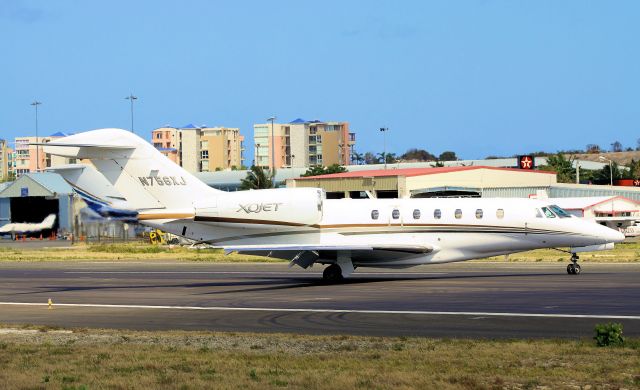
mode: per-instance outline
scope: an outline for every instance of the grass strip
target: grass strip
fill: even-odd
[[[268,389],[272,388],[351,389],[429,388],[448,389],[475,388],[483,389],[586,388],[640,388],[640,340],[628,340],[625,347],[598,348],[592,340],[485,340],[294,335],[288,334],[254,334],[178,331],[160,332],[100,330],[75,330],[68,334],[45,328],[26,328],[13,333],[0,333],[0,381],[4,388],[126,389],[135,388],[210,389]]]
[[[121,260],[181,260],[211,262],[281,262],[281,260],[259,256],[232,254],[227,256],[219,249],[194,249],[178,246],[162,246],[136,242],[111,244],[106,243],[96,244],[78,244],[71,247],[55,248],[43,248],[37,249],[0,247],[0,261],[45,261],[106,260],[110,261]],[[635,241],[616,244],[615,249],[609,251],[587,252],[580,254],[581,261],[605,263],[631,263],[640,262],[640,242]],[[568,262],[570,255],[551,249],[542,249],[513,254],[508,256],[498,256],[477,261],[515,262]]]

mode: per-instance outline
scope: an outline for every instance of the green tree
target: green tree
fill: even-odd
[[[607,184],[611,183],[611,176],[615,180],[623,178],[629,175],[628,171],[624,169],[621,170],[616,162],[612,162],[611,167],[607,164],[600,170],[596,170],[593,175],[593,180],[601,184]]]
[[[395,153],[386,153],[382,152],[384,153],[378,153],[377,157],[376,158],[376,162],[377,164],[381,164],[385,163],[385,159],[387,164],[395,163],[397,162],[397,158]]]
[[[266,189],[274,187],[273,176],[274,178],[274,172],[267,173],[259,166],[253,165],[247,173],[247,176],[241,181],[240,190],[261,189]]]
[[[307,168],[309,169],[305,173],[301,175],[303,177],[316,176],[329,174],[347,172],[346,168],[337,164],[333,164],[333,165],[326,167],[318,165]]]
[[[375,155],[371,152],[366,152],[364,155],[364,160],[365,164],[370,165],[368,164],[373,164],[377,163]]]
[[[563,154],[558,154],[554,155],[547,156],[547,164],[538,168],[542,170],[548,170],[553,171],[557,173],[557,178],[558,182],[563,183],[574,183],[576,178],[575,175],[575,171],[573,167],[574,157],[570,157],[568,160]]]
[[[401,157],[402,160],[407,160],[428,161],[435,161],[437,157],[427,151],[422,149],[413,148],[406,151]]]
[[[628,168],[629,178],[634,179],[639,179],[640,177],[640,160],[636,161],[637,160],[632,159],[630,163],[628,164],[629,170]]]
[[[446,151],[442,153],[441,153],[438,159],[440,161],[457,161],[458,159],[455,152],[451,151]]]
[[[352,154],[352,161],[354,161],[356,165],[360,165],[363,161],[364,163],[364,155],[360,153],[355,152],[353,153]]]

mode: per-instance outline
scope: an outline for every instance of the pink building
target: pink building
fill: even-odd
[[[15,149],[14,173],[17,178],[26,173],[42,171],[46,168],[67,163],[74,162],[67,159],[47,154],[43,152],[43,146],[37,146],[31,144],[43,143],[47,143],[59,138],[66,137],[66,133],[58,132],[46,137],[39,137],[31,136],[15,138]]]
[[[166,156],[175,163],[179,163],[176,139],[178,136],[178,129],[169,127],[164,127],[152,131],[152,143],[162,154]]]

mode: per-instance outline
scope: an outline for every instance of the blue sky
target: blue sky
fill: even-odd
[[[0,138],[34,134],[34,112],[29,103],[35,99],[43,102],[39,112],[41,134],[83,131],[100,127],[130,127],[129,104],[124,98],[131,92],[139,97],[135,109],[135,131],[149,139],[151,129],[167,124],[179,126],[188,123],[239,127],[248,140],[245,157],[251,163],[252,125],[274,114],[286,122],[296,118],[349,121],[358,138],[357,151],[382,151],[381,125],[389,127],[388,150],[399,153],[415,146],[436,153],[452,149],[465,158],[482,158],[488,155],[510,155],[532,151],[582,148],[589,142],[607,148],[616,140],[633,147],[640,136],[640,52],[637,40],[640,35],[640,1],[287,1],[34,1],[4,0],[0,2]]]

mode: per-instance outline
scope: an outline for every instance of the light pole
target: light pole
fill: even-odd
[[[272,172],[276,171],[275,170],[275,148],[274,127],[274,122],[276,118],[274,115],[266,120],[271,122],[271,163],[272,161],[271,168]]]
[[[130,104],[131,120],[131,132],[134,133],[134,100],[137,100],[138,98],[132,94],[128,95],[130,96],[125,97],[126,100],[130,100]]]
[[[259,166],[259,152],[260,144],[255,144],[255,148],[256,152],[255,153],[254,166]]]
[[[608,161],[610,170],[610,185],[612,188],[613,184],[612,165],[612,160],[609,159],[603,156],[599,156],[599,160],[604,161]]]
[[[384,167],[385,171],[387,168],[387,164],[386,145],[386,134],[388,131],[389,130],[388,127],[383,127],[379,129],[381,130],[379,131],[383,133],[383,151]]]
[[[38,106],[42,104],[42,103],[36,100],[35,100],[30,104],[35,107],[35,121],[36,143],[36,172],[40,171],[39,170],[39,151],[40,145],[38,145],[39,143],[38,130]]]

